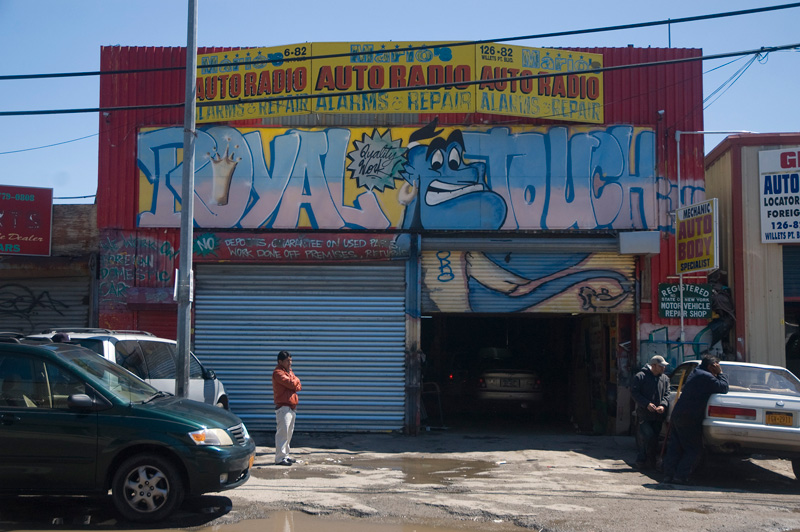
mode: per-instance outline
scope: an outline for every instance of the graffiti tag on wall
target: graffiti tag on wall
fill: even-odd
[[[197,262],[212,261],[226,261],[272,263],[304,263],[330,261],[349,261],[407,259],[410,255],[410,235],[365,234],[345,235],[332,233],[296,234],[260,234],[256,235],[239,233],[205,233],[195,236],[193,256]]]
[[[434,122],[423,128],[332,128],[304,129],[205,127],[198,129],[194,203],[196,228],[248,228],[338,230],[384,230],[393,228],[443,230],[487,229],[504,231],[523,230],[671,229],[666,215],[672,208],[677,193],[668,181],[656,175],[655,132],[634,126],[521,128],[438,127]],[[180,219],[183,129],[175,127],[140,132],[137,162],[142,174],[138,220],[139,227],[179,227]]]
[[[39,314],[45,312],[64,316],[63,310],[69,309],[68,305],[53,298],[47,290],[37,292],[29,287],[16,283],[0,284],[0,316],[10,321],[22,320],[30,325],[27,332],[39,332],[34,330]]]
[[[122,231],[106,231],[101,238],[100,266],[98,287],[100,308],[124,308],[128,301],[129,290],[137,286],[167,286],[173,282],[173,269],[179,250],[169,241]]]

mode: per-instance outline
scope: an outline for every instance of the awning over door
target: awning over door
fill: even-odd
[[[307,265],[198,264],[195,300],[195,352],[205,365],[215,370],[228,392],[232,411],[243,419],[250,430],[274,430],[275,423],[271,379],[278,351],[286,350],[292,353],[295,371],[302,383],[296,430],[401,430],[404,422],[405,376],[405,261]]]

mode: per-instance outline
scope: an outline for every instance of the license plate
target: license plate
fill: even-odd
[[[501,387],[519,387],[519,379],[505,378],[506,379],[501,379],[500,382]]]
[[[793,413],[778,412],[774,412],[768,411],[766,414],[766,424],[768,425],[789,426],[793,426]]]
[[[255,456],[254,454],[250,456],[249,460],[249,464],[248,468],[252,468],[254,464],[254,460]]]

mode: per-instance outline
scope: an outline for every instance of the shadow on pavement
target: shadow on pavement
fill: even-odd
[[[178,529],[205,525],[231,511],[232,501],[225,496],[206,495],[186,499],[180,508],[165,520],[152,524],[135,523],[122,520],[117,513],[109,497],[4,496],[0,497],[0,530],[62,530],[151,530]]]

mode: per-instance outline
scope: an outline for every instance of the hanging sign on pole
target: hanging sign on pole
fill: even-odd
[[[717,199],[714,198],[703,202],[681,208],[676,210],[676,274],[683,275],[688,273],[714,270],[718,268],[718,214]]]

